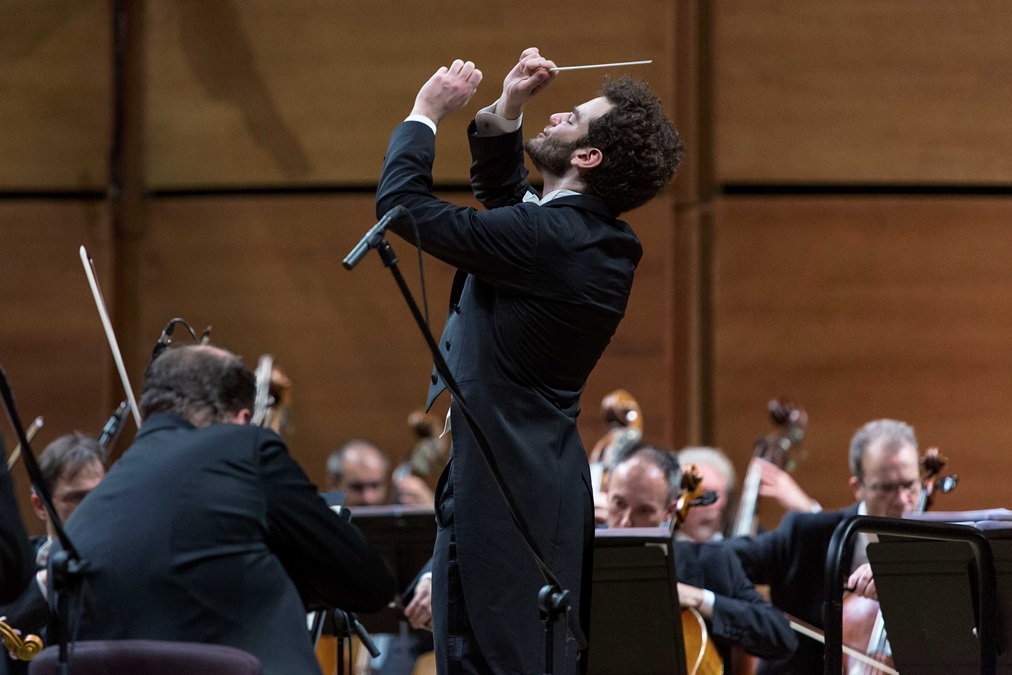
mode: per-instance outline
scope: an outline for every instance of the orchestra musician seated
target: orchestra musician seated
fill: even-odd
[[[79,639],[141,639],[215,643],[244,649],[261,659],[264,675],[320,672],[306,624],[306,607],[337,607],[351,611],[376,611],[395,596],[395,579],[386,562],[353,526],[331,511],[288,452],[282,439],[271,430],[248,424],[255,395],[255,377],[236,354],[206,344],[167,349],[149,364],[139,407],[143,422],[133,444],[67,521],[67,533],[89,565],[85,581],[87,595],[79,630]]]
[[[849,482],[857,503],[845,509],[834,511],[788,513],[775,530],[753,537],[730,539],[729,544],[738,553],[747,574],[756,583],[769,585],[773,605],[821,629],[824,625],[823,616],[826,559],[831,538],[838,524],[849,516],[858,515],[898,518],[915,509],[921,484],[917,441],[912,427],[901,421],[882,419],[866,423],[856,432],[850,443],[849,460],[851,474]],[[804,639],[795,654],[785,659],[762,661],[757,674],[800,675],[823,671],[824,651],[822,643]],[[874,597],[875,590],[866,552],[869,536],[860,533],[849,553],[851,576],[846,585],[869,597]]]
[[[361,439],[351,439],[341,444],[327,459],[325,484],[328,491],[342,491],[346,492],[345,507],[385,505],[389,503],[391,466],[388,457],[374,443]],[[394,495],[395,503],[408,505],[429,506],[434,505],[434,493],[423,479],[414,475],[407,475],[396,482]]]
[[[76,432],[58,438],[48,445],[39,457],[38,462],[45,485],[49,490],[58,516],[64,523],[81,502],[99,483],[105,477],[105,455],[97,440]],[[31,503],[36,516],[46,525],[46,535],[31,538],[37,569],[35,579],[13,603],[0,607],[0,616],[4,616],[7,623],[25,635],[33,634],[45,639],[45,629],[48,619],[48,607],[46,599],[46,560],[49,549],[56,537],[54,526],[38,495],[32,490]],[[7,654],[0,668],[0,672],[10,674],[27,673],[27,662],[15,660]]]
[[[706,620],[707,627],[725,663],[730,664],[731,648],[736,644],[754,655],[775,658],[788,656],[797,647],[797,638],[783,615],[758,594],[744,572],[733,551],[721,543],[701,543],[675,541],[675,557],[679,600],[682,608],[695,608]],[[669,521],[674,514],[681,483],[679,463],[671,453],[644,444],[614,466],[609,482],[607,523],[609,528],[657,527]]]
[[[699,542],[714,542],[723,540],[728,526],[728,504],[737,487],[737,480],[733,465],[728,457],[716,447],[685,447],[676,454],[681,466],[694,465],[702,478],[702,486],[704,490],[713,491],[718,498],[711,504],[693,507],[688,513],[685,520],[675,533],[679,540]]]

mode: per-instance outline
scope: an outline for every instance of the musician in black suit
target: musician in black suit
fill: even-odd
[[[682,608],[694,608],[705,620],[707,629],[725,664],[730,670],[732,647],[736,645],[757,656],[782,657],[791,654],[797,646],[797,639],[784,616],[758,594],[732,550],[723,543],[702,543],[676,540],[674,549],[679,599]],[[650,446],[640,446],[610,472],[608,495],[608,528],[641,527],[657,527],[670,521],[675,511],[681,480],[678,461],[672,454]]]
[[[12,480],[7,468],[2,436],[0,439],[0,602],[10,602],[17,598],[28,585],[34,572],[34,559],[14,493]]]
[[[487,210],[454,206],[433,196],[431,170],[435,149],[434,132],[442,118],[466,105],[482,76],[471,62],[458,61],[441,69],[419,90],[411,116],[392,133],[377,196],[378,215],[402,204],[415,216],[423,250],[458,268],[440,348],[491,443],[503,475],[545,560],[571,595],[573,612],[581,612],[581,590],[588,584],[593,516],[588,463],[575,425],[582,389],[624,314],[641,247],[632,229],[616,216],[648,201],[668,184],[682,153],[680,138],[645,85],[624,79],[606,86],[602,96],[553,116],[542,134],[523,143],[520,130],[522,110],[531,97],[554,80],[551,63],[529,48],[505,79],[502,97],[479,114],[468,130],[473,160],[471,175],[474,194]],[[433,617],[437,659],[442,671],[532,673],[545,668],[537,595],[544,581],[512,523],[467,422],[453,400],[450,415],[453,432],[453,455],[437,486],[437,534],[433,582]],[[524,147],[545,179],[543,198],[527,182],[523,161]],[[575,669],[574,650],[569,649],[565,668],[561,666],[565,639],[558,639],[556,664],[562,673]],[[405,223],[394,223],[394,232],[414,242],[413,228]],[[446,388],[434,372],[428,404]]]
[[[105,454],[97,440],[76,432],[58,438],[49,444],[39,457],[38,462],[43,481],[48,489],[61,522],[65,522],[81,502],[99,483],[105,475]],[[47,535],[31,538],[36,563],[40,570],[34,579],[14,602],[0,606],[0,616],[6,616],[7,623],[25,635],[35,634],[45,641],[46,635],[45,629],[49,618],[48,605],[44,593],[46,578],[45,564],[49,549],[56,537],[55,528],[40,498],[33,490],[31,500],[36,516],[45,523]],[[15,660],[8,653],[0,663],[0,673],[27,673],[28,662]]]
[[[733,539],[729,543],[736,550],[747,574],[756,584],[769,584],[772,603],[778,608],[819,628],[824,628],[825,582],[826,557],[834,530],[846,518],[855,514],[897,518],[915,509],[920,480],[917,441],[912,428],[903,422],[885,419],[867,423],[855,433],[850,446],[850,481],[857,503],[843,510],[814,513],[790,512],[775,530],[757,536]],[[758,668],[758,674],[799,675],[822,672],[824,663],[823,644],[803,637],[795,654],[786,659],[763,661]],[[851,549],[844,552],[844,559],[851,560],[851,576],[846,586],[875,592],[865,550],[869,540],[868,535],[857,535]]]
[[[320,672],[306,624],[306,606],[332,606],[353,611],[374,611],[385,605],[395,594],[395,578],[377,551],[366,543],[359,532],[328,508],[273,430],[247,425],[254,398],[254,377],[236,354],[202,344],[167,350],[149,365],[139,408],[144,421],[134,443],[67,522],[67,533],[90,565],[86,586],[89,597],[80,632],[81,639],[151,639],[216,643],[242,648],[260,658],[265,675]]]

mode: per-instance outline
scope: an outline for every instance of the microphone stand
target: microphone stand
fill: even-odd
[[[572,613],[569,601],[569,591],[563,587],[546,563],[509,487],[504,480],[496,458],[487,439],[453,377],[417,304],[398,267],[398,259],[390,244],[384,237],[386,224],[398,218],[411,219],[411,213],[399,206],[393,209],[371,229],[344,261],[345,268],[351,270],[369,249],[376,248],[383,263],[391,272],[433,357],[435,365],[470,427],[513,521],[529,554],[538,566],[547,584],[539,590],[538,599],[546,640],[546,675],[551,675],[554,658],[554,632],[552,627],[558,618],[565,617],[567,629],[581,651],[587,649],[588,643],[579,624],[579,619]]]
[[[67,534],[53,503],[51,492],[44,479],[17,412],[12,393],[5,371],[0,366],[0,392],[7,415],[22,447],[22,457],[34,490],[42,502],[62,548],[49,556],[50,581],[52,592],[49,602],[51,616],[54,620],[59,647],[58,668],[61,675],[69,675],[68,643],[71,637],[69,621],[71,600],[76,597],[80,601],[84,577],[89,567],[88,561],[82,559]]]

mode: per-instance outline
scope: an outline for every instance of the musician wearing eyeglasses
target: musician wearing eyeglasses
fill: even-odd
[[[849,459],[851,476],[848,481],[857,502],[846,509],[813,513],[794,512],[787,515],[776,530],[758,536],[735,539],[730,542],[738,553],[747,574],[756,584],[769,584],[773,605],[819,628],[823,628],[824,582],[827,552],[835,527],[848,516],[859,515],[897,518],[915,510],[921,485],[917,441],[912,427],[901,421],[882,419],[867,423],[856,432],[851,441]],[[794,655],[786,659],[762,662],[758,670],[759,675],[775,673],[783,675],[817,673],[823,670],[824,651],[822,644],[805,638]],[[870,535],[859,534],[845,556],[851,560],[851,575],[847,585],[859,594],[874,597],[874,584],[866,552]]]

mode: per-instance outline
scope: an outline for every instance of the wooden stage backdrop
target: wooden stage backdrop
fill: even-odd
[[[294,380],[292,452],[314,481],[321,480],[326,455],[346,437],[371,437],[397,462],[412,441],[404,420],[423,401],[430,361],[391,279],[375,257],[350,274],[339,261],[374,220],[373,196],[389,131],[408,113],[416,90],[436,68],[459,56],[475,60],[486,76],[473,103],[439,129],[436,179],[445,198],[469,204],[464,126],[474,111],[497,97],[502,77],[524,47],[536,45],[561,64],[653,58],[653,65],[628,73],[649,79],[686,136],[689,157],[672,189],[629,217],[646,247],[626,319],[588,385],[580,425],[589,446],[605,431],[597,410],[602,395],[617,387],[629,388],[645,407],[646,439],[666,445],[717,443],[744,469],[755,437],[767,431],[766,400],[786,394],[810,411],[809,457],[798,471],[802,484],[828,507],[846,505],[846,446],[852,431],[869,419],[891,415],[913,423],[924,446],[939,445],[963,483],[944,503],[952,509],[1006,505],[1012,394],[1011,276],[1004,257],[1012,247],[1012,133],[1006,123],[1012,6],[1000,1],[821,3],[671,0],[563,1],[535,15],[506,2],[335,3],[318,0],[249,3],[232,0],[0,0],[0,355],[25,418],[47,417],[36,448],[73,428],[96,434],[122,395],[76,253],[83,243],[95,258],[135,386],[161,327],[182,315],[248,359],[271,352]],[[596,94],[601,71],[567,73],[527,110],[528,129]],[[425,264],[434,329],[441,328],[452,270],[429,258]],[[395,243],[409,281],[418,290],[416,254],[404,241]],[[23,469],[15,470],[19,493],[28,505]]]

